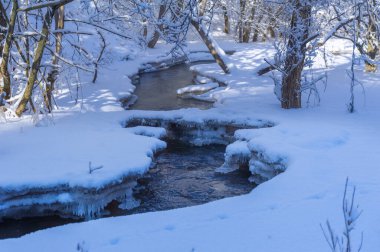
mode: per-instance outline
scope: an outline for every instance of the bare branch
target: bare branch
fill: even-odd
[[[80,69],[84,71],[94,73],[94,70],[86,68],[77,64],[76,64],[73,62],[69,60],[62,57],[55,52],[55,51],[48,47],[45,48],[48,50],[56,57],[60,60],[67,64]]]
[[[115,35],[128,39],[132,39],[131,37],[124,35],[116,31],[111,30],[107,28],[90,22],[81,20],[71,19],[66,19],[63,21],[71,22],[82,23],[90,25],[106,31]]]

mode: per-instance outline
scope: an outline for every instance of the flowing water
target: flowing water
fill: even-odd
[[[138,213],[163,210],[197,205],[224,198],[248,193],[253,189],[254,185],[248,181],[249,174],[239,170],[231,173],[225,174],[216,173],[215,169],[223,165],[225,145],[210,145],[203,147],[189,146],[185,144],[177,142],[169,142],[168,147],[164,152],[159,155],[155,161],[155,166],[142,178],[138,180],[139,184],[135,191],[135,197],[141,202],[139,207],[125,212],[128,213]]]

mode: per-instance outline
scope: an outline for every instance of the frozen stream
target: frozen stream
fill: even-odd
[[[168,142],[168,148],[156,157],[155,164],[147,174],[138,180],[138,185],[134,191],[134,196],[141,204],[132,210],[124,210],[119,207],[120,203],[114,200],[106,208],[101,217],[117,216],[170,209],[206,203],[218,199],[249,193],[255,187],[247,179],[249,174],[239,170],[228,174],[219,174],[214,171],[223,164],[225,145],[210,145],[202,147],[197,147],[178,142]],[[149,109],[156,108],[161,110],[176,109],[184,107],[197,107],[203,109],[210,107],[210,103],[187,100],[182,100],[176,96],[176,89],[191,84],[193,77],[188,65],[182,64],[165,70],[152,73],[141,74],[140,82],[137,86],[136,93],[139,97],[139,101],[131,108],[136,109]],[[6,219],[0,225],[0,239],[18,237],[31,232],[42,229],[74,222],[83,221],[83,219],[70,219],[57,216],[49,216],[45,217],[25,218],[20,220]]]

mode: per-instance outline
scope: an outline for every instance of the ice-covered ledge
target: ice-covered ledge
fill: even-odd
[[[272,122],[264,120],[245,117],[232,117],[226,114],[220,113],[215,109],[211,109],[207,111],[203,111],[198,109],[180,109],[182,110],[166,111],[129,111],[128,116],[123,125],[127,127],[143,126],[160,127],[165,128],[167,132],[165,138],[167,139],[180,141],[199,146],[210,144],[229,144],[235,140],[234,134],[236,130],[243,129],[255,129],[272,127],[276,124]]]
[[[260,184],[266,181],[271,179],[281,173],[285,171],[287,167],[287,157],[280,154],[274,154],[269,152],[263,148],[254,144],[255,140],[251,139],[252,140],[246,141],[238,140],[228,145],[226,149],[225,158],[225,163],[216,171],[223,173],[227,173],[236,170],[236,169],[249,170],[251,174],[249,180],[256,184]]]
[[[107,203],[116,198],[123,198],[133,200],[130,191],[134,187],[136,178],[145,173],[150,167],[154,153],[166,147],[166,143],[154,137],[163,131],[154,131],[149,135],[148,129],[145,135],[140,132],[134,132],[128,131],[120,126],[120,118],[124,116],[124,111],[119,112],[74,114],[67,118],[60,118],[60,114],[56,115],[56,126],[30,128],[24,123],[19,123],[19,130],[10,130],[2,129],[0,137],[7,145],[0,146],[0,153],[6,151],[8,155],[2,155],[2,161],[0,181],[0,219],[6,217],[14,217],[46,215],[54,213],[66,216],[92,217],[104,208]],[[37,142],[49,149],[32,149]],[[49,159],[45,159],[43,155],[48,155]],[[94,170],[90,173],[90,167]]]
[[[57,214],[64,217],[90,219],[99,216],[107,205],[113,200],[117,200],[125,205],[127,205],[132,209],[137,203],[132,195],[132,190],[136,183],[137,175],[130,175],[119,181],[105,185],[101,189],[81,187],[82,186],[71,187],[67,185],[58,185],[45,188],[31,187],[22,191],[6,191],[0,188],[0,219],[5,217],[18,218],[33,216],[41,216]]]

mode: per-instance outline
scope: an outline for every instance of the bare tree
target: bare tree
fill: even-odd
[[[29,73],[26,86],[22,94],[22,96],[17,106],[15,113],[19,116],[23,113],[26,107],[27,103],[31,101],[32,92],[37,79],[38,74],[40,70],[41,63],[46,45],[49,37],[51,23],[56,11],[64,5],[69,3],[74,0],[63,0],[59,1],[51,2],[46,2],[29,6],[18,8],[16,10],[15,19],[18,11],[26,12],[35,10],[46,9],[45,14],[43,20],[42,29],[40,33],[34,53],[33,60]],[[46,89],[44,95],[45,102],[47,107],[50,108],[50,105],[47,96]],[[10,21],[10,27],[12,22]]]
[[[342,205],[342,209],[344,220],[344,230],[342,235],[336,234],[331,226],[329,220],[326,221],[326,229],[321,225],[320,225],[325,238],[331,251],[334,252],[348,252],[361,251],[363,243],[363,232],[361,233],[361,237],[360,242],[357,249],[354,249],[353,239],[352,234],[356,223],[363,211],[359,209],[359,205],[356,205],[355,200],[356,191],[356,187],[353,188],[351,196],[348,195],[348,177],[346,180],[343,198]]]

